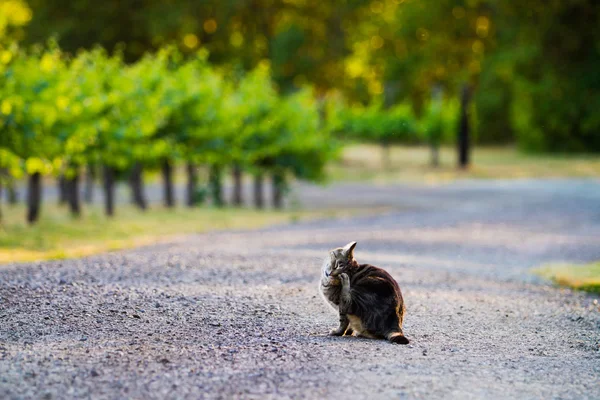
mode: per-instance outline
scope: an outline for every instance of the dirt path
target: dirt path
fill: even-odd
[[[496,182],[455,184],[439,188],[392,187],[370,188],[356,184],[302,190],[301,201],[326,206],[348,202],[397,206],[399,210],[388,215],[293,225],[252,232],[235,232],[191,236],[176,243],[77,260],[0,268],[0,398],[428,398],[600,398],[600,309],[594,297],[552,288],[537,281],[528,271],[538,264],[562,260],[581,261],[600,259],[600,184],[596,181],[553,181],[521,183]],[[337,321],[316,293],[320,261],[327,249],[357,239],[356,258],[384,266],[396,277],[404,291],[408,309],[405,330],[412,342],[408,347],[357,338],[331,338],[324,335]]]

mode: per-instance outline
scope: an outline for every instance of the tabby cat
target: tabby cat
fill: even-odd
[[[325,299],[339,314],[340,326],[329,334],[335,336],[352,335],[370,338],[384,338],[394,343],[408,344],[409,340],[404,336],[402,327],[405,310],[403,299],[399,286],[389,273],[377,267],[367,264],[358,264],[353,254],[357,242],[352,242],[342,248],[333,249],[324,261],[319,289]]]

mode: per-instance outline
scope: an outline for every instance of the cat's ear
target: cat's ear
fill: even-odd
[[[356,241],[352,241],[345,246],[344,245],[343,252],[347,259],[353,259],[353,252],[355,247],[357,243]]]

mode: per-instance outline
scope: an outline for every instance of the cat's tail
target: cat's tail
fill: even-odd
[[[391,343],[400,344],[405,344],[403,345],[409,344],[409,339],[404,336],[403,333],[399,332],[393,332],[395,333],[390,333],[387,337],[387,338]]]

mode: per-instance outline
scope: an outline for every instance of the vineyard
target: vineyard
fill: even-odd
[[[308,88],[285,97],[279,96],[271,82],[268,65],[262,65],[241,77],[226,76],[208,65],[204,51],[184,60],[177,51],[170,48],[145,57],[136,63],[126,66],[119,55],[109,56],[101,49],[81,53],[73,58],[65,57],[56,45],[29,53],[15,51],[3,56],[2,86],[0,159],[5,183],[26,176],[28,183],[28,222],[35,222],[40,214],[42,176],[54,176],[60,179],[71,211],[75,216],[81,212],[80,188],[82,177],[101,177],[105,194],[105,211],[108,216],[114,213],[114,180],[127,178],[131,184],[135,205],[146,208],[143,190],[143,170],[160,169],[164,178],[166,207],[173,207],[173,166],[184,162],[188,175],[186,204],[193,206],[203,199],[195,167],[205,164],[211,172],[208,184],[212,203],[222,205],[221,185],[223,171],[231,166],[239,186],[242,170],[252,174],[255,180],[257,206],[262,207],[261,185],[264,175],[270,174],[276,187],[273,203],[280,208],[288,177],[317,180],[322,177],[324,163],[336,150],[327,128],[321,123],[317,103]]]
[[[453,102],[432,101],[422,120],[417,119],[408,103],[385,109],[380,101],[366,106],[349,106],[336,96],[317,96],[309,87],[284,95],[280,94],[271,77],[269,63],[265,61],[247,73],[231,70],[219,70],[207,62],[208,52],[201,50],[186,58],[174,48],[168,47],[128,65],[119,53],[112,55],[100,48],[79,52],[74,58],[62,52],[56,43],[51,42],[46,46],[23,52],[15,46],[3,52],[0,88],[3,94],[0,106],[0,162],[2,185],[10,191],[16,180],[27,179],[27,222],[32,223],[38,220],[42,203],[41,188],[45,177],[54,177],[58,182],[62,198],[74,216],[80,215],[83,202],[95,180],[101,180],[104,193],[104,207],[107,217],[115,214],[115,181],[126,180],[131,188],[133,203],[142,210],[148,208],[144,193],[144,171],[160,171],[163,178],[165,207],[175,206],[173,175],[176,166],[186,166],[186,205],[195,206],[207,200],[216,206],[223,206],[223,174],[231,170],[234,187],[233,206],[242,205],[242,173],[253,175],[254,204],[258,208],[264,207],[264,180],[269,176],[273,185],[272,205],[280,209],[290,179],[322,180],[326,163],[335,157],[343,141],[352,140],[378,142],[385,147],[393,143],[414,143],[420,140],[428,141],[435,148],[444,134],[449,138],[453,133],[457,108]],[[208,170],[206,182],[199,182],[198,167]]]

